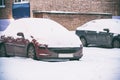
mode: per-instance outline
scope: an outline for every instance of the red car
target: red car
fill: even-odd
[[[62,26],[54,21],[50,20],[50,19],[32,18],[22,18],[24,19],[19,19],[12,22],[5,31],[2,32],[0,36],[0,56],[20,56],[27,57],[35,59],[63,59],[78,60],[83,56],[82,52],[83,48],[82,44],[78,37],[74,34],[70,32]]]

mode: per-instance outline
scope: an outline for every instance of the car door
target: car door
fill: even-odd
[[[11,56],[14,56],[15,55],[14,46],[15,48],[14,43],[14,38],[11,36],[6,36],[5,38],[4,36],[5,45],[7,54]]]
[[[110,39],[111,37],[110,38],[110,33],[106,32],[102,32],[102,31],[98,33],[97,36],[97,44],[100,45],[107,45],[111,43]]]
[[[97,35],[96,31],[86,31],[86,36],[88,45],[90,43],[91,44],[95,44],[97,40],[96,39]]]
[[[5,40],[5,43],[7,54],[11,56],[26,56],[25,53],[25,46],[26,46],[25,42],[26,40],[22,38],[16,38],[8,36]]]
[[[24,42],[24,39],[22,38],[17,38],[14,44],[16,46],[14,48],[15,52],[15,56],[25,56],[25,46],[26,46]]]
[[[29,41],[28,40],[24,38],[24,34],[22,33],[18,33],[15,35],[18,35],[18,39],[17,37],[14,44],[15,44],[14,51],[15,49],[15,55],[18,56],[23,56],[21,57],[26,56],[26,48],[27,44]]]

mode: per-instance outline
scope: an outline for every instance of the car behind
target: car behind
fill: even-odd
[[[77,28],[76,33],[79,37],[81,40],[83,44],[83,46],[88,46],[92,44],[93,45],[101,46],[103,47],[107,47],[120,48],[120,20],[116,19],[99,19],[97,20],[93,20],[88,22],[81,26]]]

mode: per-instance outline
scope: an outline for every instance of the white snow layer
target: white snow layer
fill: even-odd
[[[67,46],[71,47],[75,46],[78,47],[82,44],[81,43],[77,35],[74,34],[69,31],[61,25],[58,23],[54,21],[49,19],[37,18],[22,18],[24,19],[19,19],[12,22],[8,27],[2,34],[3,35],[10,35],[14,37],[14,38],[18,37],[17,34],[19,32],[23,32],[26,39],[32,40],[31,39],[30,35],[31,36],[32,36],[39,42],[44,44],[48,44],[48,46],[53,47],[59,46],[59,47],[63,46],[61,47],[65,46],[63,47],[69,47]]]
[[[77,30],[94,30],[98,32],[100,31],[104,31],[102,30],[108,28],[110,31],[110,32],[117,33],[119,33],[120,35],[120,20],[118,19],[96,19],[98,20],[93,20],[88,22],[77,28]]]
[[[109,49],[90,47],[88,48],[84,47],[84,56],[79,60],[81,61],[74,61],[56,62],[50,62],[38,61],[27,58],[16,57],[4,58],[6,57],[0,58],[0,80],[120,80],[120,61],[119,63],[120,57],[120,49],[115,48],[113,49]]]

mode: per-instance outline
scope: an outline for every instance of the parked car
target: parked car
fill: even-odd
[[[35,59],[63,59],[78,60],[82,57],[83,53],[82,52],[83,48],[82,44],[77,35],[73,34],[65,28],[56,22],[52,20],[48,19],[34,18],[22,18],[24,19],[19,19],[14,21],[8,26],[6,30],[1,33],[0,42],[0,56],[18,56],[27,57]]]
[[[81,26],[77,28],[76,33],[79,37],[81,40],[83,44],[83,46],[89,46],[90,44],[100,46],[107,47],[120,48],[120,20],[116,19],[99,19],[97,20],[93,20],[88,22]]]

